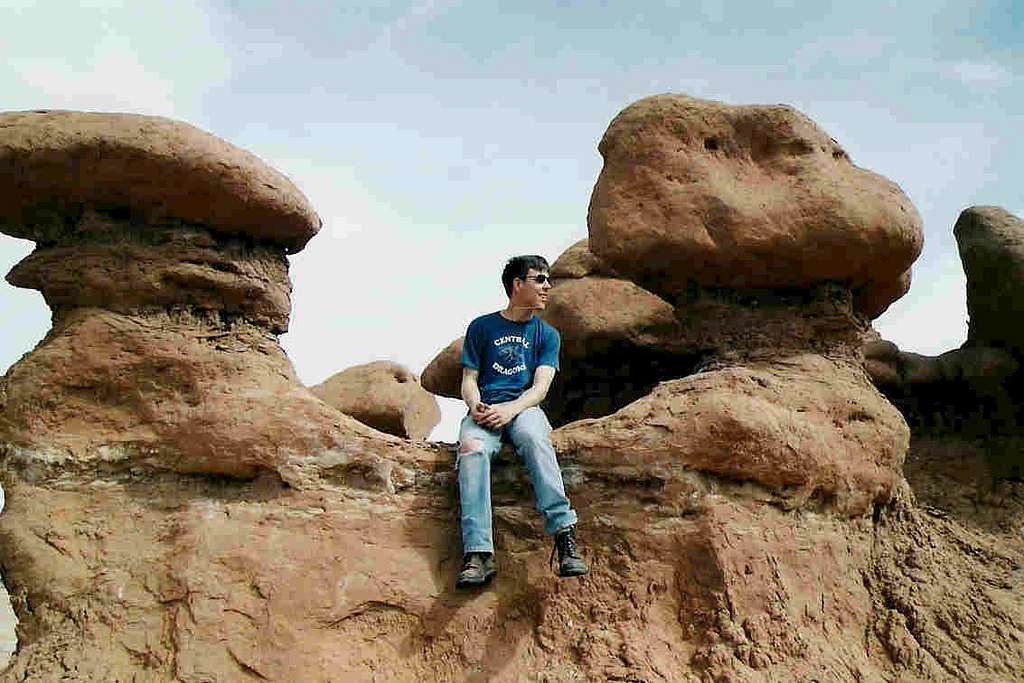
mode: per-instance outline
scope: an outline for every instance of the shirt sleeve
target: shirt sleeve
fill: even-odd
[[[542,328],[541,341],[541,347],[538,355],[538,359],[537,363],[538,367],[542,365],[550,366],[556,370],[559,370],[560,335],[552,326],[546,325]]]
[[[469,325],[464,339],[461,356],[461,366],[474,370],[479,370],[480,359],[479,342],[479,326],[475,320]]]

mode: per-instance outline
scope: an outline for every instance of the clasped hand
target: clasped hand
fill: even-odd
[[[471,412],[472,419],[478,424],[488,429],[495,430],[502,428],[514,419],[517,413],[508,403],[490,405],[480,402],[474,408]]]

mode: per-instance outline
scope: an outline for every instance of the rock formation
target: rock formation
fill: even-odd
[[[300,384],[276,337],[287,328],[290,305],[286,253],[300,249],[319,229],[319,218],[291,182],[253,156],[185,124],[152,117],[64,112],[0,114],[0,230],[36,241],[36,250],[7,276],[12,284],[40,289],[53,312],[53,327],[40,344],[7,371],[0,394],[0,458],[8,505],[0,520],[0,557],[19,617],[19,650],[12,676],[39,680],[64,676],[93,680],[126,680],[139,675],[169,677],[204,646],[191,623],[179,622],[196,640],[174,630],[178,611],[166,590],[180,583],[174,559],[188,554],[179,541],[192,535],[217,545],[191,516],[196,509],[225,512],[253,480],[273,490],[304,489],[323,478],[393,491],[412,476],[394,462],[413,456],[398,440],[369,428],[323,403]],[[198,669],[222,680],[237,679],[240,664],[221,671],[215,655]]]
[[[276,336],[287,330],[291,290],[285,254],[300,248],[319,229],[319,218],[291,182],[251,155],[187,125],[153,117],[56,112],[6,113],[0,120],[0,169],[4,232],[36,241],[36,250],[8,274],[11,285],[39,289],[53,312],[53,327],[42,343],[8,371],[0,434],[15,452],[59,462],[79,463],[85,460],[138,461],[178,471],[248,476],[314,449],[330,447],[349,433],[368,435],[373,432],[322,404],[299,384]]]
[[[47,121],[47,114],[0,116],[0,142],[1,196],[14,195],[27,208],[3,230],[37,237],[37,250],[11,278],[42,289],[54,312],[54,331],[0,381],[0,478],[9,500],[0,520],[0,565],[20,620],[18,652],[2,680],[625,680],[676,681],[1009,679],[1024,665],[1023,544],[1008,531],[1024,524],[1024,504],[989,501],[985,520],[1001,517],[1007,528],[985,526],[967,504],[943,507],[949,488],[922,472],[930,507],[917,506],[901,472],[908,427],[866,378],[859,351],[867,320],[900,290],[921,237],[914,209],[887,182],[855,169],[833,146],[806,148],[818,129],[789,108],[736,108],[671,96],[637,103],[613,122],[607,139],[627,144],[617,131],[644,111],[650,124],[632,129],[638,156],[634,175],[622,156],[611,157],[594,197],[628,197],[627,184],[679,163],[656,161],[663,115],[697,155],[732,154],[681,205],[712,206],[715,191],[806,200],[810,217],[772,203],[772,225],[794,229],[796,251],[812,251],[814,216],[829,220],[822,249],[859,247],[885,268],[828,269],[789,253],[786,239],[762,248],[730,211],[708,214],[708,231],[737,242],[728,263],[751,268],[752,279],[723,279],[722,262],[629,264],[617,245],[636,206],[608,203],[601,248],[573,247],[558,262],[551,311],[564,330],[566,366],[600,368],[608,395],[591,418],[573,421],[553,433],[593,573],[582,580],[556,580],[523,469],[500,461],[492,475],[499,576],[483,593],[457,594],[452,587],[461,559],[451,451],[446,445],[414,444],[361,426],[300,387],[275,338],[288,322],[285,252],[302,245],[274,232],[275,210],[261,214],[258,234],[213,215],[177,215],[171,197],[139,191],[103,166],[114,192],[100,186],[35,188],[31,145],[9,144],[6,121]],[[108,148],[133,163],[175,135],[154,171],[222,143],[182,125],[106,115],[103,134],[85,147],[70,144],[42,156],[106,157]],[[423,386],[458,391],[458,340],[423,375]],[[667,250],[687,249],[685,211],[663,220],[655,212],[634,217],[664,235]],[[185,174],[206,193],[245,195],[247,186],[200,175],[208,162]],[[562,389],[563,415],[579,414],[579,375]],[[805,197],[779,172],[803,173],[801,186],[830,188]],[[289,206],[303,203],[291,187],[276,181]],[[707,143],[707,121],[732,124]],[[60,268],[53,249],[68,249],[72,266]],[[845,198],[865,205],[829,214]],[[808,267],[782,280],[774,269]],[[63,113],[60,126],[75,129],[76,115]],[[655,368],[633,379],[646,360]]]
[[[588,221],[591,251],[618,273],[673,301],[685,296],[692,286],[746,290],[764,288],[808,288],[825,281],[841,282],[855,292],[859,310],[873,318],[905,292],[910,280],[904,276],[923,245],[920,221],[910,201],[894,183],[852,164],[843,149],[808,118],[787,106],[732,106],[680,96],[660,96],[644,99],[626,108],[613,121],[599,145],[605,164],[592,194]]]
[[[650,393],[611,404],[612,415],[573,422],[558,430],[559,450],[600,470],[621,461],[658,474],[668,487],[696,473],[753,483],[795,507],[818,506],[856,516],[890,502],[900,484],[909,433],[899,413],[878,393],[860,368],[859,341],[866,317],[885,309],[922,245],[921,222],[909,201],[893,183],[854,166],[836,143],[801,114],[785,107],[731,107],[680,96],[661,96],[634,103],[614,119],[599,146],[606,162],[593,192],[589,217],[591,262],[590,272],[556,287],[546,318],[570,337],[587,339],[579,348],[567,342],[567,354],[579,358],[554,396],[556,405],[567,400],[593,365],[628,370],[630,381],[641,375],[630,370],[652,356],[659,358],[662,376],[647,374]],[[614,379],[605,395],[617,396]]]
[[[462,374],[460,360],[464,338],[460,336],[439,353],[427,366],[421,375],[421,383],[424,389],[434,394],[451,398],[460,398],[460,387]]]
[[[1003,209],[996,207],[971,207],[962,212],[954,227],[954,231],[967,280],[967,305],[970,318],[968,345],[1012,348],[1018,355],[1024,354],[1024,325],[1019,324],[1024,317],[1024,292],[1020,289],[1024,279],[1024,221]]]
[[[1024,284],[1024,221],[997,207],[971,207],[962,212],[954,228],[967,281],[967,302],[970,317],[968,339],[962,347],[931,357],[901,350],[893,343],[872,337],[864,345],[865,367],[875,383],[905,416],[918,443],[927,443],[933,439],[961,442],[968,450],[979,448],[988,454],[987,467],[996,476],[1024,476],[1024,417],[1019,406],[1024,405],[1024,337],[1019,328],[1024,302],[1019,293]]]
[[[417,440],[426,438],[440,421],[441,415],[436,399],[421,387],[415,375],[400,365],[386,361],[378,361],[347,369],[334,375],[320,384],[311,388],[311,392],[329,405],[371,427],[393,435]]]
[[[552,265],[557,284],[544,317],[562,332],[565,369],[557,378],[548,405],[553,424],[606,415],[647,394],[658,381],[683,377],[699,368],[807,350],[854,359],[864,321],[878,316],[910,286],[910,266],[922,247],[921,222],[912,204],[894,183],[854,165],[840,146],[810,120],[787,106],[734,107],[681,96],[659,96],[635,102],[614,119],[599,146],[606,162],[592,194],[588,219],[590,238],[573,246]],[[424,373],[426,389],[457,398],[458,357],[445,352]]]
[[[931,530],[931,520],[915,512],[901,472],[910,434],[900,414],[873,387],[862,369],[861,340],[868,323],[909,287],[909,269],[922,244],[921,222],[909,201],[892,182],[854,166],[839,146],[805,117],[785,107],[735,107],[670,96],[642,100],[615,117],[600,146],[606,162],[591,199],[590,238],[571,247],[551,266],[556,282],[544,317],[562,332],[564,362],[546,406],[558,428],[553,435],[562,463],[581,479],[575,490],[628,490],[652,516],[651,526],[690,516],[711,526],[683,534],[692,562],[676,576],[679,605],[689,605],[691,659],[722,675],[741,677],[789,658],[816,662],[810,669],[821,675],[838,648],[862,652],[860,623],[903,675],[937,676],[985,669],[985,663],[958,655],[966,634],[957,630],[949,640],[934,636],[936,615],[907,595],[906,567],[880,566],[838,553],[829,538],[865,532],[876,547],[914,545],[901,535],[929,535],[948,554],[956,527]],[[835,576],[838,583],[800,589],[839,602],[849,622],[829,622],[836,639],[819,644],[798,604],[780,596],[808,575]],[[780,527],[811,545],[824,542],[831,565],[801,566],[794,548],[770,550]],[[443,392],[457,397],[458,339],[427,368]],[[608,493],[600,501],[602,519],[619,532],[628,527],[629,506]],[[1020,613],[1004,593],[990,610],[1020,633]],[[767,579],[746,559],[760,553],[776,558],[775,579]],[[1012,639],[1000,641],[1006,667],[1021,655]],[[799,510],[825,511],[826,526],[809,526]],[[863,662],[832,677],[855,677],[876,665]],[[953,587],[931,566],[936,582],[965,599],[970,590]],[[626,533],[628,545],[653,543],[658,534],[651,529],[642,541]],[[894,594],[908,607],[886,607]],[[715,573],[700,574],[698,557]],[[797,519],[777,514],[778,509],[796,511]],[[872,512],[874,526],[857,521]],[[964,574],[982,571],[966,562]]]

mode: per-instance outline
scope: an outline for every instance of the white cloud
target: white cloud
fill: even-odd
[[[890,36],[872,34],[863,30],[855,30],[848,34],[823,36],[799,46],[793,56],[791,62],[792,66],[802,73],[806,72],[824,64],[841,65],[846,71],[883,57],[897,46],[895,39]]]
[[[0,90],[5,110],[61,108],[149,113],[202,122],[205,118],[201,100],[230,75],[230,62],[223,46],[214,37],[213,29],[218,17],[198,2],[153,3],[93,2],[86,4],[59,2],[12,2],[6,0],[0,25],[0,60],[8,67],[0,71]],[[16,289],[0,284],[0,307],[4,314],[4,333],[0,337],[0,370],[5,369],[43,337],[50,325],[50,313],[38,292]],[[0,273],[4,273],[32,250],[32,243],[0,235]]]
[[[173,116],[176,108],[170,82],[149,72],[139,63],[137,56],[123,36],[102,36],[94,48],[94,52],[84,64],[75,64],[59,58],[9,59],[8,64],[37,99],[49,108],[99,109],[156,113]]]
[[[1009,69],[999,63],[961,60],[956,62],[942,64],[940,71],[948,77],[954,78],[969,87],[981,87],[992,88],[1009,86],[1013,80],[1013,74]]]
[[[0,89],[5,95],[5,109],[37,109],[56,108],[139,112],[202,121],[202,99],[210,89],[222,83],[230,76],[230,60],[223,46],[213,35],[218,16],[199,2],[151,3],[95,2],[86,4],[40,2],[5,13],[0,30],[0,57],[8,67],[0,76]]]

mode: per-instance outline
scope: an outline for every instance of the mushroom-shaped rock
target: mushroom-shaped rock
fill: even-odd
[[[60,111],[0,113],[0,222],[3,232],[43,243],[51,241],[53,230],[61,231],[61,220],[87,206],[129,213],[150,224],[172,219],[209,226],[220,232],[284,246],[290,252],[299,251],[320,228],[320,218],[290,180],[255,156],[193,126],[166,118],[141,115]]]
[[[968,338],[970,344],[1000,346],[1024,351],[1024,272],[1024,221],[1000,207],[979,207],[964,209],[955,224],[954,231],[967,281],[967,306],[970,319]]]
[[[864,306],[862,313],[875,316],[903,293],[907,271],[923,247],[921,220],[911,202],[893,182],[853,165],[841,147],[808,118],[788,106],[732,106],[675,94],[646,98],[627,107],[612,122],[599,145],[605,163],[592,195],[588,220],[591,251],[618,273],[671,300],[681,295],[693,284],[738,289],[800,289],[824,282],[841,282],[853,289]]]
[[[421,383],[424,389],[436,395],[457,399],[461,399],[461,381],[462,377],[461,356],[464,337],[458,337],[442,350],[438,354],[427,366],[421,374]]]
[[[39,289],[53,312],[53,328],[40,345],[9,369],[5,379],[6,401],[0,416],[0,451],[9,446],[24,454],[45,453],[51,462],[99,460],[248,478],[263,469],[281,471],[292,458],[314,456],[365,439],[390,439],[331,409],[301,386],[276,337],[288,326],[291,293],[286,252],[300,249],[319,227],[317,216],[292,183],[252,155],[185,124],[153,117],[65,112],[0,113],[0,231],[36,241],[36,249],[7,275],[13,285]]]
[[[346,369],[334,375],[322,383],[311,388],[312,393],[329,405],[371,427],[396,436],[413,439],[425,439],[440,420],[440,410],[434,397],[422,388],[415,375],[401,365],[387,361],[378,361]]]

